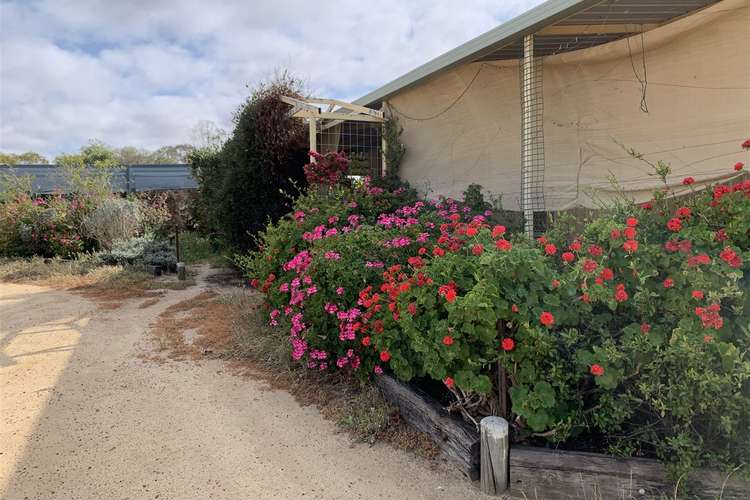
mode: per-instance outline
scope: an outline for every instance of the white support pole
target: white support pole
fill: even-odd
[[[314,151],[317,152],[317,124],[315,118],[309,118],[309,135],[310,151]],[[316,162],[315,158],[311,154],[310,159],[311,164]]]
[[[521,208],[523,212],[525,223],[524,229],[527,235],[533,238],[534,234],[534,212],[544,208],[543,195],[544,153],[543,118],[543,108],[540,67],[541,61],[536,60],[534,52],[534,34],[524,36],[524,54],[521,66],[521,111],[522,115],[521,134]]]

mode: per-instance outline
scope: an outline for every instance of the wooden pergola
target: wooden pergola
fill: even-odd
[[[290,116],[307,121],[309,128],[310,151],[318,151],[317,138],[318,132],[335,126],[347,121],[366,122],[383,124],[385,120],[383,112],[362,106],[335,99],[319,98],[299,98],[282,96],[280,100],[292,106],[289,112]],[[386,166],[383,154],[381,169],[381,174],[385,173]],[[381,151],[385,151],[386,146],[384,137],[381,141]],[[311,156],[310,161],[314,163],[315,159]]]

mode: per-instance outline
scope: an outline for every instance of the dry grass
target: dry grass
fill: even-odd
[[[415,451],[423,457],[434,458],[438,455],[438,449],[427,436],[413,431],[400,421],[397,411],[385,402],[378,389],[371,384],[337,374],[323,374],[305,369],[291,361],[287,337],[280,332],[266,328],[262,317],[260,297],[255,293],[240,289],[226,290],[218,292],[209,291],[170,307],[162,313],[152,329],[163,355],[172,359],[189,359],[198,360],[204,357],[220,357],[226,359],[230,368],[235,374],[263,380],[272,389],[289,391],[301,405],[315,405],[325,417],[335,422],[356,440],[371,443],[378,441],[388,442],[398,448]],[[164,359],[150,358],[158,362]]]
[[[157,321],[153,326],[151,331],[160,346],[160,351],[167,354],[170,359],[190,359],[197,360],[203,357],[219,355],[229,349],[232,343],[232,319],[237,313],[230,304],[219,302],[215,291],[204,291],[193,298],[174,304],[161,313]],[[194,333],[194,338],[191,342],[186,337],[186,333]]]
[[[156,278],[134,267],[100,265],[90,258],[84,258],[73,260],[33,258],[29,259],[0,259],[0,282],[26,283],[58,289],[67,289],[95,301],[102,307],[108,309],[117,309],[127,300],[141,298],[156,301],[165,294],[165,290],[185,289],[196,284],[193,279],[179,281],[173,276]]]

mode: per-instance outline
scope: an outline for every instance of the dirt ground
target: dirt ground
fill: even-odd
[[[152,299],[129,298],[116,308],[106,307],[77,293],[38,286],[0,283],[0,499],[94,498],[101,499],[241,498],[246,499],[286,498],[353,499],[373,498],[422,499],[459,499],[480,497],[477,487],[444,464],[436,464],[383,444],[370,445],[354,443],[313,407],[302,407],[286,391],[274,390],[261,380],[234,376],[220,359],[149,361],[149,355],[158,349],[149,333],[149,325],[170,306],[197,296],[211,286],[205,270],[196,280],[198,285],[182,290],[169,290]]]

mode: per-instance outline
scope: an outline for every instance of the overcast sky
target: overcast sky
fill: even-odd
[[[232,113],[248,93],[248,88],[284,67],[303,80],[314,95],[353,100],[434,57],[539,4],[542,0],[381,0],[377,2],[320,0],[245,0],[212,2],[204,0],[0,0],[0,150],[8,152],[36,151],[52,157],[61,152],[75,151],[90,139],[98,139],[116,147],[131,145],[151,149],[164,145],[190,142],[193,126],[206,119],[230,131]]]

